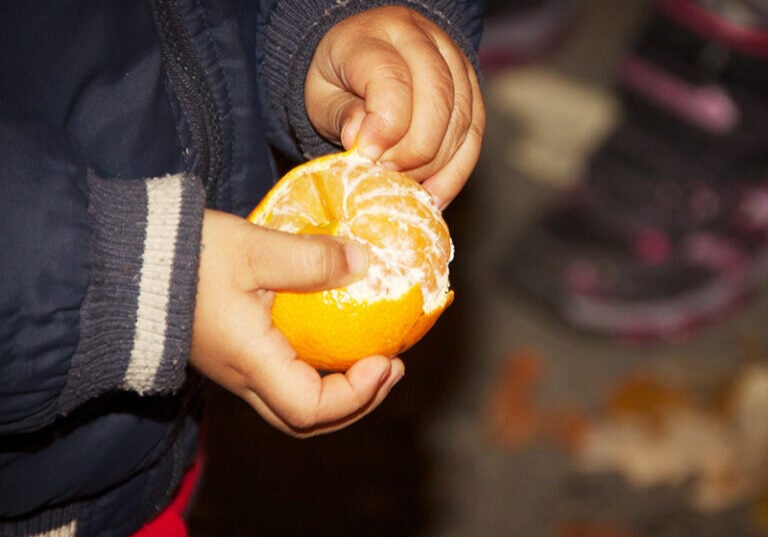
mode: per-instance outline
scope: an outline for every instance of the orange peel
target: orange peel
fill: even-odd
[[[450,288],[448,266],[453,257],[453,247],[448,228],[432,195],[418,183],[401,173],[386,168],[360,155],[353,150],[317,158],[295,168],[281,178],[247,218],[255,224],[292,233],[320,233],[353,239],[367,249],[369,259],[368,272],[361,279],[345,287],[316,292],[276,292],[271,316],[275,325],[286,337],[301,359],[322,370],[345,370],[361,358],[373,355],[395,356],[408,349],[423,337],[453,300],[453,292]]]

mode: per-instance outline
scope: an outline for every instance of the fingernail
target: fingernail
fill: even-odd
[[[391,161],[385,161],[380,163],[382,167],[383,167],[390,170],[396,171],[400,171],[400,167],[398,165]]]
[[[379,147],[375,145],[371,144],[367,144],[359,148],[359,153],[360,155],[373,161],[375,161],[379,159],[383,153],[383,150]]]
[[[449,205],[451,200],[445,200],[441,199],[438,195],[433,192],[431,188],[431,184],[423,184],[423,185],[431,195],[436,205],[441,212]]]
[[[349,242],[344,245],[344,250],[348,268],[351,274],[356,276],[362,274],[367,270],[368,260],[367,251],[359,244],[353,242]]]

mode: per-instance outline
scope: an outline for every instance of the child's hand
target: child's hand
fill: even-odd
[[[406,7],[392,6],[370,9],[334,25],[319,43],[307,76],[305,94],[309,118],[320,134],[349,148],[357,141],[360,150],[374,160],[379,160],[407,173],[430,189],[443,207],[455,197],[466,182],[478,159],[485,125],[485,111],[476,73],[467,58],[444,31],[425,17]]]
[[[191,363],[203,374],[245,400],[275,427],[295,436],[311,436],[339,429],[361,418],[382,402],[392,387],[405,374],[402,360],[379,356],[367,358],[357,363],[344,374],[333,374],[321,377],[316,370],[295,357],[295,353],[283,335],[272,325],[270,313],[274,290],[316,290],[347,285],[362,275],[367,268],[366,255],[362,248],[350,250],[348,245],[328,236],[298,236],[265,229],[228,214],[207,210],[204,217],[199,279],[191,355]]]

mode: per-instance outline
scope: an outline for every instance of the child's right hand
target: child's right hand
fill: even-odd
[[[367,266],[365,250],[328,236],[298,236],[262,228],[230,214],[206,210],[204,218],[197,298],[190,362],[203,374],[247,402],[275,427],[294,436],[311,436],[343,428],[364,416],[381,403],[394,385],[405,373],[401,359],[379,356],[362,359],[346,372],[322,376],[313,368],[298,359],[287,340],[272,324],[270,310],[275,290],[319,290],[347,285],[364,274]]]

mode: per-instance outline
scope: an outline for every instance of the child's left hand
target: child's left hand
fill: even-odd
[[[305,94],[309,118],[320,134],[349,148],[357,142],[359,150],[365,155],[402,171],[425,185],[436,197],[441,207],[446,206],[462,189],[478,160],[485,123],[485,111],[477,76],[470,62],[447,34],[429,19],[406,7],[390,6],[375,8],[355,15],[335,25],[320,42],[307,75]]]

